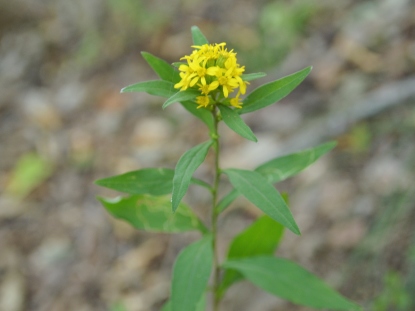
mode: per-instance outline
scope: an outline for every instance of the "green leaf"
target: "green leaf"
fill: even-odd
[[[130,194],[148,194],[156,196],[168,194],[172,192],[174,172],[174,169],[162,168],[147,168],[138,170],[102,179],[95,181],[95,184],[111,189]],[[203,181],[192,177],[191,181],[192,183],[206,188],[210,190],[211,189],[210,185]]]
[[[310,72],[312,67],[308,67],[304,69],[288,76],[282,78],[273,82],[268,83],[261,86],[256,89],[246,97],[243,101],[243,107],[237,112],[241,114],[251,112],[256,110],[261,109],[274,103],[278,101],[286,96],[300,84]]]
[[[110,214],[116,218],[124,220],[131,224],[135,228],[148,231],[159,232],[182,232],[186,231],[199,230],[203,232],[207,232],[207,230],[199,219],[186,204],[180,204],[175,214],[171,213],[171,204],[169,196],[161,196],[157,197],[146,195],[135,195],[125,198],[119,197],[112,199],[98,197],[99,200]]]
[[[171,311],[171,302],[170,300],[166,302],[163,306],[160,311]]]
[[[300,235],[299,229],[289,209],[284,200],[276,189],[260,174],[254,171],[235,169],[227,169],[223,171],[229,177],[230,181],[235,188],[237,190],[251,202],[274,220],[286,227],[294,233]]]
[[[341,310],[361,310],[359,306],[345,298],[327,285],[317,277],[298,265],[288,260],[269,256],[258,257],[229,260],[222,265],[226,268],[238,270],[246,278],[257,286],[274,295],[290,301],[294,303],[320,309]]]
[[[204,238],[186,247],[178,256],[173,268],[173,276],[171,294],[171,311],[194,311],[199,301],[201,300],[207,286],[211,272],[213,259],[212,242],[211,236],[205,236]]]
[[[214,132],[214,122],[212,114],[208,110],[204,109],[197,109],[197,105],[195,102],[189,101],[183,101],[185,102],[181,102],[182,106],[188,111],[198,118],[208,126],[210,132]]]
[[[180,91],[176,93],[166,100],[162,107],[164,109],[170,105],[176,102],[181,102],[185,101],[194,100],[196,97],[201,95],[202,94],[198,91],[194,89],[188,89],[184,91]]]
[[[152,81],[147,81],[134,84],[126,87],[121,90],[121,93],[132,92],[145,92],[149,94],[163,97],[170,98],[174,96],[178,91],[174,88],[174,84],[172,82],[160,80],[154,80]]]
[[[205,44],[209,44],[208,40],[197,26],[192,26],[191,29],[192,37],[194,46],[195,45],[200,46]]]
[[[260,72],[257,73],[243,74],[241,77],[243,81],[250,81],[261,78],[266,76],[266,73]]]
[[[286,179],[300,172],[312,164],[323,155],[335,147],[337,143],[335,141],[331,142],[325,143],[316,147],[304,150],[299,152],[276,158],[265,163],[255,169],[258,172],[266,178],[271,183],[275,183]],[[217,212],[222,212],[227,207],[239,196],[239,192],[234,189],[222,198],[217,207]]]
[[[251,257],[261,255],[272,255],[275,251],[283,235],[284,228],[283,226],[266,215],[264,215],[256,220],[256,221],[233,239],[229,248],[227,259]],[[234,270],[226,269],[223,279],[220,285],[220,295],[222,296],[230,285],[243,278],[242,274]]]
[[[165,168],[147,168],[139,170],[94,181],[97,185],[123,192],[131,194],[148,194],[156,196],[159,195],[163,195],[171,193],[173,182],[174,170]]]
[[[231,108],[223,105],[218,105],[220,111],[222,116],[223,120],[227,126],[241,136],[247,139],[252,141],[257,142],[257,139],[252,131],[249,127],[249,126],[245,124],[244,120],[240,117],[238,113]]]
[[[298,173],[306,168],[310,165],[314,163],[317,159],[331,150],[336,146],[337,142],[334,141],[332,142],[325,143],[316,147],[304,150],[303,151],[276,158],[265,163],[256,168],[255,170],[265,177],[269,182],[274,183],[284,180]]]
[[[205,311],[206,307],[206,295],[204,294],[197,304],[195,310],[196,311]],[[171,311],[171,302],[169,299],[163,306],[161,310],[162,311]]]
[[[188,188],[193,174],[196,170],[203,162],[213,141],[209,139],[209,141],[198,145],[185,152],[179,160],[176,166],[173,180],[172,201],[172,208],[174,212],[184,196]]]
[[[146,52],[141,52],[141,53],[143,57],[161,79],[167,81],[174,83],[176,83],[180,81],[180,77],[178,71],[175,70],[174,67],[167,63],[166,61],[151,54]]]

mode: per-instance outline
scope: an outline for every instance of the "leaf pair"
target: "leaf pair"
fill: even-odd
[[[119,197],[114,199],[98,198],[108,212],[115,217],[126,221],[136,228],[148,231],[165,232],[180,232],[192,230],[198,230],[204,233],[208,231],[199,219],[186,204],[181,203],[176,206],[177,211],[173,215],[171,205],[171,197],[166,195],[172,192],[175,170],[164,168],[147,168],[123,174],[98,180],[94,183],[98,185],[119,191],[131,194],[131,196],[124,198]],[[190,176],[190,179],[185,182],[196,184],[210,189],[210,186],[204,182]]]
[[[225,263],[221,266],[226,270],[219,288],[219,294],[221,298],[225,293],[227,288],[235,282],[242,279],[246,279],[264,290],[269,292],[274,295],[285,299],[297,304],[303,305],[315,308],[321,308],[333,310],[359,310],[359,307],[342,296],[328,286],[320,279],[296,264],[288,260],[274,257],[273,255],[279,244],[282,238],[284,227],[267,216],[260,217],[242,232],[235,237],[231,243]]]
[[[316,308],[335,310],[360,310],[359,306],[348,300],[327,285],[317,277],[298,265],[288,260],[272,256],[282,237],[283,227],[265,215],[256,220],[253,224],[237,236],[231,243],[226,262],[221,266],[226,270],[218,291],[219,297],[223,296],[227,288],[235,282],[244,278],[266,291],[274,295],[298,304]],[[213,257],[211,236],[207,235],[200,240],[184,248],[179,255],[174,265],[171,297],[168,303],[163,307],[163,311],[203,311],[205,307],[205,290],[211,273]]]
[[[286,179],[300,172],[316,161],[320,157],[335,147],[336,142],[328,142],[313,148],[312,148],[273,159],[261,165],[254,170],[262,175],[268,182],[273,184]],[[233,190],[221,199],[217,207],[219,212],[223,211],[228,206],[242,193],[237,190]]]
[[[173,214],[171,210],[171,202],[169,196],[160,196],[156,197],[147,195],[134,195],[124,198],[119,197],[112,199],[98,197],[98,199],[109,213],[116,218],[124,220],[137,229],[141,230],[145,230],[149,232],[165,232],[172,233],[198,230],[205,234],[208,230],[197,216],[193,212],[190,207],[182,203],[178,206],[176,213]]]
[[[284,229],[282,225],[275,221],[267,215],[263,215],[256,220],[247,228],[236,236],[230,244],[228,253],[227,260],[250,257],[261,255],[272,255],[277,248],[283,235]],[[244,277],[238,271],[231,269],[225,269],[224,275],[219,287],[219,296],[222,297],[225,293],[228,287],[237,281],[241,280]]]
[[[235,169],[227,169],[223,171],[229,178],[232,184],[238,192],[242,193],[247,199],[273,219],[286,227],[294,233],[300,235],[300,231],[289,209],[284,200],[277,190],[260,174],[254,171]]]
[[[341,310],[362,310],[359,306],[343,297],[318,278],[300,266],[286,259],[278,258],[271,256],[259,256],[257,257],[245,258],[234,260],[230,260],[224,263],[223,267],[236,270],[245,276],[244,277],[260,288],[274,295],[292,302],[298,304],[320,309]]]

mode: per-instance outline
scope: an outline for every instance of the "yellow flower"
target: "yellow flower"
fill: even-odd
[[[219,69],[216,75],[219,83],[222,87],[224,96],[226,99],[230,93],[238,86],[238,84],[237,80],[230,75],[229,71],[225,71],[224,69]]]
[[[206,80],[205,82],[203,79],[201,84],[198,84],[200,90],[202,94],[208,95],[209,92],[214,90],[219,86],[219,82],[217,81],[213,81],[212,83],[208,84],[206,84]]]
[[[198,46],[192,46],[194,49],[191,54],[180,58],[187,62],[179,66],[180,76],[181,80],[173,86],[181,91],[191,88],[200,91],[201,96],[195,98],[199,108],[204,107],[221,102],[228,97],[233,91],[238,91],[238,95],[230,100],[231,105],[237,108],[241,108],[239,97],[241,93],[245,95],[247,82],[242,79],[242,75],[245,69],[245,66],[240,66],[237,62],[236,53],[232,50],[228,51],[226,47],[226,43],[221,43],[217,44],[206,44]],[[223,94],[223,96],[218,96],[218,94]]]
[[[198,109],[202,107],[206,107],[205,108],[209,105],[210,101],[209,96],[205,95],[206,96],[199,96],[196,98],[196,102],[199,106],[196,108]]]
[[[231,105],[236,108],[242,108],[241,104],[242,104],[239,98],[240,93],[238,93],[236,97],[231,99],[230,100],[230,105]]]

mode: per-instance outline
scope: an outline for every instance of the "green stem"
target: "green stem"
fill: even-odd
[[[220,179],[221,169],[220,171],[219,161],[220,147],[219,143],[218,126],[219,121],[218,119],[216,107],[212,110],[214,121],[214,131],[211,136],[214,141],[215,160],[214,161],[214,179],[212,191],[212,203],[211,222],[212,242],[212,246],[214,254],[214,260],[213,267],[214,271],[213,284],[213,291],[212,295],[213,303],[213,311],[219,311],[219,306],[220,298],[218,294],[218,290],[220,278],[220,271],[217,250],[217,220],[219,214],[216,207],[218,199],[218,188]]]

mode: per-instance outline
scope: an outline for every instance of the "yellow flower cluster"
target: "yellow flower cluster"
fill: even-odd
[[[245,69],[237,63],[236,54],[233,50],[229,51],[225,48],[226,43],[218,44],[207,44],[200,46],[191,46],[196,49],[189,55],[184,56],[181,60],[186,60],[188,64],[181,64],[179,67],[181,81],[173,86],[183,91],[189,88],[198,89],[202,94],[196,98],[198,108],[205,107],[221,98],[228,99],[229,104],[237,108],[241,108],[241,103],[239,97],[241,94],[245,94],[248,82],[242,80],[241,76]],[[233,98],[228,98],[230,93],[235,92],[233,91],[238,90],[237,95]]]

